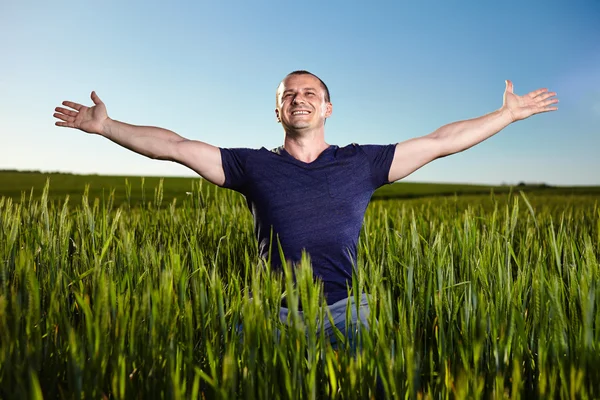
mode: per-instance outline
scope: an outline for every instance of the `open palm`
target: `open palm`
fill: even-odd
[[[102,133],[104,124],[108,118],[106,107],[94,91],[90,94],[95,106],[89,107],[76,103],[68,101],[63,101],[62,104],[73,110],[61,107],[56,107],[56,113],[52,115],[61,120],[55,123],[56,126],[67,127],[79,129],[88,133]]]
[[[522,96],[514,95],[513,88],[513,84],[510,80],[506,80],[506,89],[504,93],[504,102],[503,107],[510,112],[514,121],[522,120],[530,116],[535,114],[557,110],[557,107],[551,105],[558,103],[558,99],[553,98],[557,94],[554,92],[550,92],[545,88],[536,90]]]

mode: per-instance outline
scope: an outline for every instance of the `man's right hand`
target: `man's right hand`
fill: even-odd
[[[58,121],[54,124],[57,126],[74,128],[79,129],[88,133],[102,134],[105,126],[109,119],[107,114],[106,107],[93,90],[90,97],[95,105],[91,107],[68,101],[63,101],[62,105],[69,107],[73,110],[61,107],[56,107],[53,116],[63,121]]]

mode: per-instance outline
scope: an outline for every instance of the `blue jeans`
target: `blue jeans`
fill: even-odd
[[[365,329],[369,329],[368,318],[369,314],[368,297],[366,293],[363,293],[358,304],[358,312],[354,296],[350,296],[328,306],[330,312],[333,320],[333,324],[349,342],[350,348],[356,351],[358,345],[356,335],[361,326]],[[328,338],[334,349],[337,349],[339,344],[332,325],[327,315],[325,315],[324,324],[324,335]],[[288,308],[280,307],[280,320],[286,325],[289,311]],[[348,329],[346,329],[346,313],[347,307],[350,307],[350,317]],[[299,316],[303,318],[303,312],[299,311]]]

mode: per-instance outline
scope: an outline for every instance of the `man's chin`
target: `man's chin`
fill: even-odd
[[[299,123],[291,124],[289,125],[289,129],[292,130],[303,130],[309,128],[310,128],[310,123],[306,122],[297,122]]]
[[[305,129],[310,127],[310,124],[306,123],[307,124],[296,124],[291,127],[294,129]]]

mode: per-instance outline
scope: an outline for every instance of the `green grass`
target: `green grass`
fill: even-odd
[[[51,185],[48,195],[48,199],[59,201],[69,195],[73,201],[80,204],[84,191],[88,187],[89,198],[108,199],[110,194],[114,191],[113,202],[118,205],[127,203],[133,206],[138,206],[154,200],[154,191],[162,180],[163,201],[169,205],[175,198],[182,202],[192,190],[192,184],[199,183],[202,179],[172,177],[168,178],[150,177],[136,177],[64,174],[60,173],[16,172],[0,171],[0,196],[10,197],[15,201],[19,201],[23,192],[30,196],[32,189],[34,198],[40,198],[45,184],[49,180]],[[207,182],[205,182],[206,191],[211,186],[215,187]]]
[[[0,198],[0,398],[27,398],[40,393],[49,398],[248,398],[373,398],[378,380],[391,398],[599,398],[600,288],[600,209],[596,195],[508,194],[375,201],[369,206],[359,244],[359,271],[353,284],[371,293],[370,331],[361,332],[362,348],[356,355],[344,346],[336,352],[316,329],[325,319],[320,284],[313,281],[308,259],[299,270],[298,284],[293,286],[290,274],[281,275],[259,267],[251,217],[241,195],[196,184],[185,197],[175,203],[167,200],[162,188],[146,186],[150,194],[139,208],[119,204],[106,193],[102,200],[82,191],[79,200],[49,197],[52,185],[38,197]],[[309,317],[301,321],[293,311],[291,325],[284,325],[277,319],[281,293],[286,290],[292,308],[300,301]]]
[[[88,187],[90,198],[107,199],[114,190],[113,201],[116,205],[126,204],[137,206],[153,201],[155,188],[162,182],[163,204],[171,204],[175,198],[179,202],[183,201],[192,190],[192,185],[202,180],[198,178],[189,178],[171,177],[165,178],[153,177],[82,175],[55,173],[0,171],[0,196],[10,197],[15,201],[20,201],[22,193],[30,195],[33,187],[34,198],[39,198],[48,179],[51,183],[48,199],[61,201],[68,194],[75,203],[80,203],[84,190]],[[527,193],[571,195],[591,195],[600,196],[600,186],[558,187],[540,185],[518,186],[497,186],[458,184],[400,182],[390,185],[386,185],[375,192],[373,199],[410,198],[417,198],[433,196],[447,196],[473,194],[507,193],[519,190]],[[223,190],[204,181],[203,190],[219,191]]]

